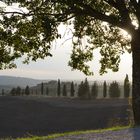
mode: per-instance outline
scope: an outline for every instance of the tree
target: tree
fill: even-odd
[[[96,48],[100,48],[101,58],[101,68],[100,73],[102,74],[108,70],[106,69],[112,69],[113,71],[117,71],[119,67],[120,57],[125,51],[132,52],[133,65],[132,69],[133,73],[132,102],[133,109],[134,115],[134,120],[137,125],[140,125],[140,62],[139,64],[140,56],[140,40],[139,42],[140,34],[140,0],[47,0],[41,1],[37,0],[27,1],[23,1],[19,0],[15,1],[10,1],[6,0],[8,1],[4,1],[6,5],[10,6],[14,3],[18,3],[20,9],[13,8],[13,12],[9,7],[10,11],[6,10],[6,7],[0,7],[0,48],[1,46],[0,55],[1,56],[0,63],[0,69],[16,67],[14,61],[22,56],[26,56],[24,63],[29,63],[31,59],[31,61],[35,61],[39,58],[43,59],[48,56],[51,56],[51,46],[52,42],[58,38],[62,38],[58,30],[58,26],[62,23],[65,23],[70,26],[73,22],[73,38],[72,40],[73,48],[69,64],[73,69],[77,69],[83,72],[88,75],[93,74],[89,69],[87,62],[92,60],[93,56],[93,50]],[[126,36],[122,33],[122,29],[127,32]],[[85,47],[82,43],[84,38],[88,41],[84,41]],[[25,11],[22,9],[27,9]]]
[[[120,97],[120,91],[118,82],[114,81],[110,84],[109,91],[109,96],[112,98]]]
[[[104,81],[103,86],[103,97],[106,98],[107,96],[107,86],[106,81]]]
[[[98,85],[95,81],[91,88],[91,98],[96,99],[98,95]]]
[[[67,96],[67,88],[65,83],[63,86],[63,90],[62,94],[63,96]]]
[[[90,89],[89,84],[87,79],[86,77],[83,87],[83,91],[85,95],[85,98],[90,99]]]
[[[86,78],[84,82],[82,81],[79,86],[78,91],[78,97],[80,97],[82,99],[90,99],[90,93],[89,84],[87,78]]]
[[[30,89],[28,85],[27,85],[25,89],[25,95],[29,95],[30,93]]]
[[[41,86],[41,95],[45,94],[44,93],[44,83],[42,81]]]
[[[12,88],[10,92],[11,95],[14,96],[16,95],[16,89],[14,88]]]
[[[124,97],[128,98],[130,95],[130,84],[129,79],[127,73],[126,76],[124,80]]]
[[[72,80],[71,84],[70,93],[71,97],[73,97],[75,92],[74,88],[74,84]]]
[[[16,95],[20,96],[21,94],[21,88],[18,86],[16,89]]]
[[[84,94],[83,89],[84,82],[82,80],[78,87],[78,94],[77,92],[78,96],[78,97],[83,98],[84,98]]]
[[[57,88],[57,96],[60,96],[61,92],[61,86],[60,79],[58,79]]]

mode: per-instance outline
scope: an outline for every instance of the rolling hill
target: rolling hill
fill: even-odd
[[[17,86],[24,87],[28,85],[31,86],[35,86],[37,84],[42,82],[43,81],[44,82],[46,80],[40,80],[28,78],[23,77],[19,77],[7,76],[0,76],[0,86],[11,86],[9,87],[13,86]]]

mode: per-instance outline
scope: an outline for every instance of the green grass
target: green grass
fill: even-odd
[[[132,128],[132,126],[115,126],[117,127],[113,127],[104,129],[93,130],[79,131],[68,132],[60,133],[53,134],[46,136],[39,136],[41,137],[37,136],[32,136],[25,138],[18,138],[15,140],[49,140],[60,137],[72,135],[86,134],[89,133],[100,133],[108,131],[114,131],[130,128]],[[14,140],[16,139],[8,138],[6,139],[0,139],[1,140]]]

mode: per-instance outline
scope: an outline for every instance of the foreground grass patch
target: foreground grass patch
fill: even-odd
[[[55,138],[60,137],[71,135],[88,134],[86,133],[99,133],[107,131],[115,131],[125,129],[133,127],[131,126],[119,126],[115,127],[103,129],[93,130],[80,131],[66,132],[62,133],[52,134],[47,136],[43,136],[39,137],[40,136],[34,136],[27,138],[18,138],[15,140],[50,140]]]

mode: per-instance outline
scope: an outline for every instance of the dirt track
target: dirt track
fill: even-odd
[[[119,119],[119,123],[124,124],[128,124],[126,119],[128,115],[127,108],[128,108],[128,104],[126,100],[107,100],[87,101],[83,101],[76,99],[73,100],[69,99],[47,98],[27,97],[4,97],[0,97],[0,138],[5,137],[10,137],[8,136],[16,137],[27,136],[28,134],[39,135],[47,135],[51,133],[79,130],[95,129],[109,127],[113,124],[115,125],[118,122],[115,120]]]

